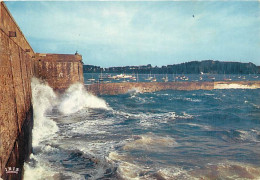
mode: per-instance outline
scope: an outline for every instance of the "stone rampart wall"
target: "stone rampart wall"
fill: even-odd
[[[7,9],[3,2],[1,2],[0,11],[0,177],[4,177],[6,179],[15,179],[20,177],[23,159],[26,158],[26,154],[30,152],[30,133],[26,135],[24,136],[25,129],[30,132],[30,125],[32,121],[31,87],[30,81],[33,74],[33,65],[32,67],[34,53],[32,49]],[[20,169],[19,174],[7,176],[4,169],[12,166]],[[22,141],[21,140],[22,135],[24,137]],[[18,154],[19,151],[24,154]],[[28,126],[24,127],[26,123]]]
[[[91,85],[87,85],[85,86],[87,90],[88,91],[93,94],[100,95],[109,95],[124,94],[132,91],[143,92],[152,92],[164,90],[198,90],[203,89],[201,90],[223,89],[228,89],[233,88],[240,89],[238,88],[245,89],[253,89],[260,88],[260,81],[238,81],[234,82],[220,81],[218,82],[136,82],[114,83],[96,83]]]
[[[35,76],[44,80],[47,81],[50,86],[57,91],[63,91],[75,82],[79,82],[83,83],[83,76],[82,57],[78,54],[73,55],[65,54],[45,54],[35,53],[28,42],[17,24],[9,11],[3,2],[0,2],[0,75],[0,177],[4,179],[21,179],[22,175],[22,170],[24,161],[30,153],[31,149],[31,132],[33,124],[33,112],[31,100],[32,96],[31,87],[31,78]],[[18,174],[12,173],[11,175],[5,172],[10,168],[19,168]]]
[[[64,54],[43,54],[37,53],[36,56],[34,65],[35,71],[35,76],[44,80],[47,81],[50,86],[55,90],[62,91],[66,89],[72,84],[78,82],[84,83],[83,82],[83,68],[82,59],[81,55],[77,54],[76,55]]]

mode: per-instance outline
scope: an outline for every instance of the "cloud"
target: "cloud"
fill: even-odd
[[[33,48],[40,52],[44,51],[51,52],[64,53],[78,50],[86,60],[86,63],[107,66],[129,64],[135,62],[139,64],[148,64],[159,65],[177,63],[196,59],[200,60],[205,59],[235,60],[239,61],[243,59],[257,63],[260,53],[256,50],[259,46],[260,39],[259,35],[260,29],[259,6],[259,2],[11,2],[7,4],[22,30],[33,46]]]

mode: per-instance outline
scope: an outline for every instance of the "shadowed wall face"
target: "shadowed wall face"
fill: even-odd
[[[11,179],[13,180],[22,178],[22,170],[24,162],[31,152],[31,135],[33,123],[33,113],[31,100],[32,96],[31,87],[31,79],[33,75],[44,80],[55,90],[59,91],[63,91],[72,84],[78,82],[83,83],[83,79],[82,56],[76,53],[75,55],[57,54],[35,54],[33,50],[3,2],[0,2],[0,13],[0,177],[4,179]],[[10,168],[18,169],[17,173],[8,174],[7,170]]]
[[[34,66],[35,64],[35,76],[44,80],[55,90],[63,91],[68,88],[71,84],[78,82],[84,83],[83,82],[83,70],[82,59],[81,55],[77,54],[73,55],[65,54],[43,54],[37,53],[36,56]]]
[[[0,177],[7,179],[19,179],[21,176],[21,171],[24,159],[30,152],[30,145],[32,122],[31,90],[31,85],[30,83],[33,72],[32,65],[34,52],[5,6],[3,2],[1,2],[0,11]],[[18,174],[7,175],[5,171],[9,167],[19,168]],[[26,135],[23,133],[26,131]]]

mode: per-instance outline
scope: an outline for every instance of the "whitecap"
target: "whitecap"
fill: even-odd
[[[166,137],[158,136],[152,133],[148,133],[148,134],[141,135],[139,136],[135,136],[136,139],[127,143],[123,146],[123,149],[126,150],[139,149],[149,151],[161,151],[159,150],[165,147],[173,147],[177,145],[177,143],[174,138],[167,136]]]
[[[46,116],[47,111],[51,109],[52,109],[53,106],[57,104],[57,97],[53,90],[53,89],[43,82],[35,78],[32,78],[31,84],[32,90],[32,102],[34,110],[34,126],[32,132],[32,143],[33,147],[37,146],[43,141],[52,138],[59,129],[55,121],[54,121],[50,118]]]
[[[177,167],[169,167],[167,168],[163,168],[159,170],[158,169],[157,176],[161,177],[160,178],[160,179],[171,180],[196,180],[199,178],[192,177],[192,176],[188,174],[188,172],[181,168]]]
[[[209,130],[209,131],[212,130],[212,127],[210,126],[198,124],[192,123],[184,123],[187,125],[195,127],[198,127],[202,129]],[[180,122],[179,124],[181,124]]]
[[[61,97],[61,101],[58,108],[60,112],[61,112],[64,114],[69,114],[74,113],[84,108],[97,108],[109,110],[111,109],[104,100],[93,95],[87,92],[82,84],[78,83],[71,85],[66,91],[64,95]]]

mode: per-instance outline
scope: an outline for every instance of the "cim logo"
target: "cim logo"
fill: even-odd
[[[6,175],[7,174],[18,174],[19,170],[19,168],[13,167],[9,167],[5,168]]]

